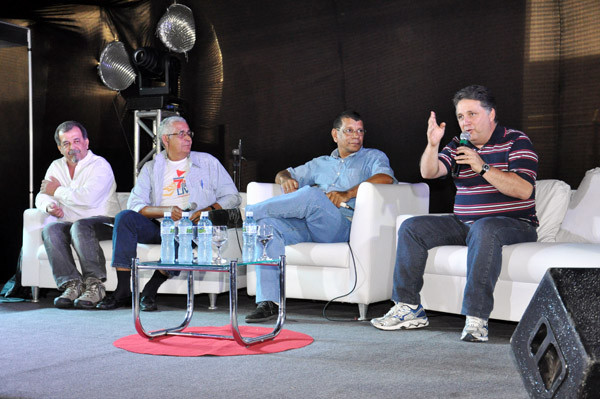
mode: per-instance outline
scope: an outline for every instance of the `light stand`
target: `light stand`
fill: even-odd
[[[241,191],[241,173],[242,169],[241,162],[244,159],[242,155],[242,140],[240,139],[238,143],[238,147],[232,150],[233,158],[233,179],[234,183],[238,189],[238,191]]]
[[[134,167],[134,186],[137,180],[137,177],[143,164],[154,156],[154,154],[159,154],[161,151],[161,144],[162,144],[158,138],[158,128],[163,118],[178,115],[177,113],[160,109],[153,110],[134,110]],[[152,150],[140,161],[140,127],[152,138]],[[146,123],[150,120],[152,128],[150,129]]]

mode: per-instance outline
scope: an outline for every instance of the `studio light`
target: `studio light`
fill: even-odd
[[[191,9],[181,4],[173,4],[168,8],[166,12],[159,21],[156,32],[158,36],[165,46],[172,51],[179,53],[185,53],[193,48],[196,40],[195,24]]]
[[[151,47],[143,47],[134,51],[133,62],[138,69],[138,87],[140,96],[148,96],[165,95],[175,97],[179,97],[179,76],[181,68],[179,59],[172,55]]]
[[[118,41],[113,41],[105,47],[101,54],[98,66],[98,73],[103,83],[112,90],[119,91],[127,89],[135,80],[136,76],[136,72],[131,63],[127,52],[123,43]]]
[[[172,108],[181,105],[182,101],[179,97],[179,78],[181,70],[181,63],[177,55],[170,52],[185,54],[192,49],[196,41],[195,24],[191,9],[183,5],[177,4],[172,4],[158,22],[156,33],[167,49],[171,51],[161,50],[154,47],[142,47],[135,50],[130,56],[123,43],[118,41],[111,42],[102,51],[98,68],[98,72],[103,83],[112,90],[123,91],[130,87],[133,82],[137,80],[137,90],[129,90],[122,95],[127,98],[127,109],[149,109]]]

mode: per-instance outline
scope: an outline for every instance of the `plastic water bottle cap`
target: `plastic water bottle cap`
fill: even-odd
[[[201,213],[201,217],[208,217],[208,211],[204,211]]]
[[[171,217],[171,212],[169,211],[165,211],[164,213],[164,217]]]
[[[246,217],[253,217],[253,211],[246,211]]]
[[[183,212],[182,213],[182,217],[184,218],[189,217],[189,212],[185,211]]]

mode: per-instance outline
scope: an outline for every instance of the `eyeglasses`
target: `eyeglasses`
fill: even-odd
[[[364,129],[359,129],[355,130],[351,128],[344,128],[346,129],[337,128],[337,130],[341,131],[347,136],[352,136],[356,133],[359,136],[363,136],[366,132],[366,130]]]
[[[191,138],[195,137],[194,136],[194,132],[192,131],[180,131],[178,132],[165,135],[168,136],[177,136],[181,139],[182,139],[186,136],[188,136]]]

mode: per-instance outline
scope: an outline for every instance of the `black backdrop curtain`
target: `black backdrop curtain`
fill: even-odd
[[[210,151],[231,170],[231,151],[242,138],[244,151],[242,186],[253,180],[271,181],[278,170],[303,163],[314,156],[329,153],[334,147],[329,134],[334,116],[344,108],[354,108],[363,115],[368,131],[364,145],[386,151],[399,181],[419,182],[418,160],[425,143],[426,121],[430,110],[436,110],[439,120],[448,122],[446,141],[459,132],[450,98],[461,87],[475,83],[491,86],[497,97],[500,123],[529,133],[540,156],[539,178],[559,178],[576,188],[586,170],[598,165],[600,38],[600,3],[595,0],[461,1],[437,0],[411,1],[357,0],[271,1],[179,1],[193,9],[199,38],[182,70],[181,90],[188,103],[185,114],[194,130],[202,134],[194,142],[194,150]],[[92,150],[112,163],[120,192],[130,190],[133,183],[131,157],[133,118],[123,99],[102,85],[95,69],[102,47],[116,36],[130,48],[151,44],[161,47],[154,33],[155,25],[171,1],[124,1],[37,2],[24,0],[0,8],[1,20],[31,27],[33,36],[35,160],[35,188],[52,160],[60,156],[52,139],[54,128],[65,119],[78,119],[88,128]],[[11,177],[5,188],[8,211],[0,238],[6,254],[0,282],[12,274],[21,243],[22,212],[27,206],[27,147],[26,100],[14,82],[27,81],[10,50],[0,48],[0,120],[3,127],[0,166]],[[431,212],[451,211],[454,190],[450,181],[428,181],[432,191]],[[142,143],[142,155],[151,147],[147,141]]]

